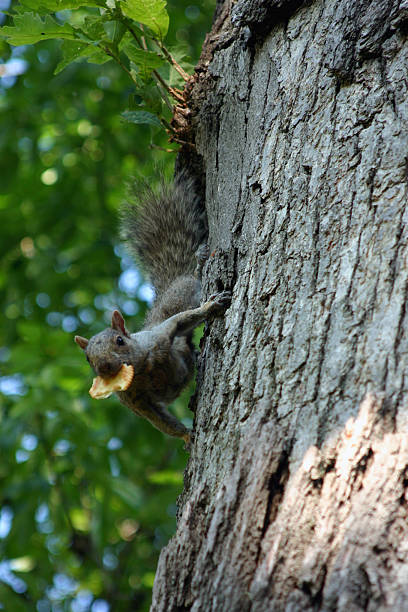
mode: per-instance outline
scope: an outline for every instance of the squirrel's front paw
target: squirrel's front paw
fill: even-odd
[[[212,310],[225,310],[230,305],[231,301],[231,291],[223,291],[213,295],[209,298],[209,302],[212,306]]]

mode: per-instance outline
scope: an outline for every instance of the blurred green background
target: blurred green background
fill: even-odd
[[[99,66],[78,62],[54,77],[54,69],[60,58],[59,45],[51,41],[30,47],[10,47],[0,42],[0,286],[2,310],[0,326],[0,609],[10,612],[29,611],[117,612],[149,610],[155,569],[160,550],[175,531],[176,501],[182,487],[182,474],[188,457],[181,442],[166,437],[122,407],[115,398],[97,402],[87,395],[93,374],[73,339],[75,333],[89,337],[106,326],[112,308],[119,305],[132,332],[140,328],[152,292],[118,241],[117,210],[124,197],[128,178],[141,175],[154,183],[157,163],[171,177],[175,156],[150,147],[152,136],[151,128],[121,122],[120,113],[126,109],[133,85],[112,62]],[[180,43],[196,64],[205,34],[209,30],[215,1],[172,0],[168,4],[170,19],[169,44]],[[173,406],[178,416],[189,420],[188,391]],[[9,0],[0,0],[0,25],[6,25]],[[153,135],[154,143],[167,147],[166,136],[158,132]]]

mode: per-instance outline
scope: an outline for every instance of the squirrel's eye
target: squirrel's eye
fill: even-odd
[[[122,346],[126,343],[125,342],[121,336],[117,336],[116,340],[116,344],[120,346]]]

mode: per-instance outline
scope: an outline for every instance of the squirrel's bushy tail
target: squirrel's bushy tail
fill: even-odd
[[[194,181],[180,173],[173,185],[167,185],[162,179],[160,189],[154,190],[146,184],[135,183],[131,190],[128,203],[124,204],[121,211],[121,234],[127,243],[129,249],[149,276],[158,296],[164,293],[171,283],[180,276],[193,274],[196,266],[195,252],[205,240],[206,232],[205,216],[194,187]]]

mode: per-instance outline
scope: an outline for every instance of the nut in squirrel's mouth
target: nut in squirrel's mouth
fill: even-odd
[[[134,375],[134,367],[131,365],[123,364],[117,373],[117,374],[111,377],[104,377],[98,376],[93,379],[93,383],[89,391],[92,398],[97,399],[104,399],[109,397],[113,393],[119,391],[126,391],[131,385]]]

